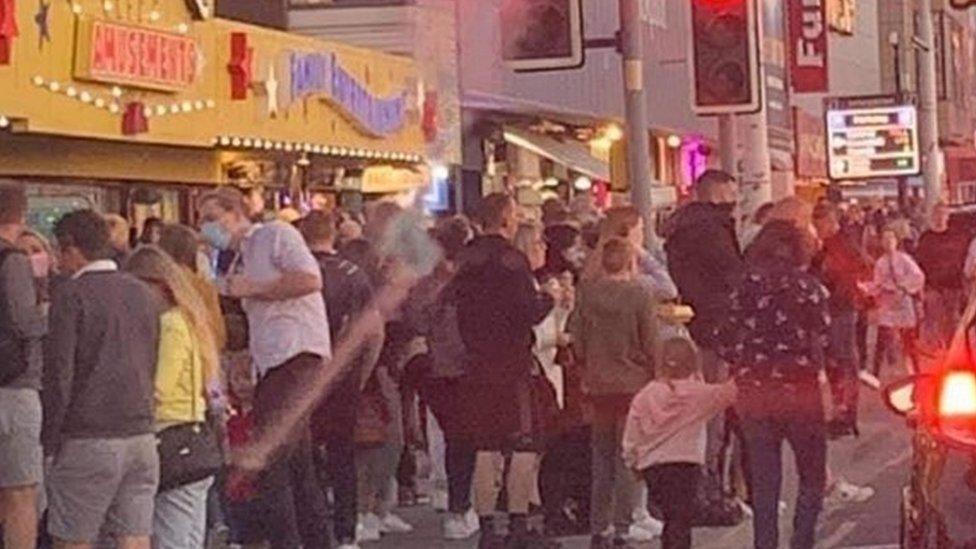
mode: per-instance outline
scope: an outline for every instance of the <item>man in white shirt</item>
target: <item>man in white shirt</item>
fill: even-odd
[[[284,429],[283,418],[287,410],[310,385],[325,361],[331,358],[331,344],[318,264],[296,228],[281,222],[254,224],[249,217],[245,196],[235,189],[224,187],[203,196],[199,203],[202,236],[218,249],[238,251],[238,255],[226,281],[225,296],[240,298],[248,320],[250,349],[258,379],[254,405],[255,436],[259,439],[276,430]],[[308,425],[304,422],[292,429],[285,447],[273,453],[273,458],[262,473],[260,488],[262,526],[273,549],[316,549],[329,546],[323,497],[316,483],[293,473],[311,471],[312,457]]]

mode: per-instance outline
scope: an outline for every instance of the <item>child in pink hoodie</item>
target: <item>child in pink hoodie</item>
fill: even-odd
[[[628,467],[640,473],[646,481],[651,499],[663,512],[665,525],[662,540],[662,549],[689,549],[692,545],[691,527],[694,516],[698,484],[705,455],[707,421],[733,404],[737,395],[734,382],[718,385],[707,384],[701,379],[699,354],[693,343],[683,338],[673,338],[664,342],[656,379],[648,384],[632,401],[626,422],[623,439],[623,458]]]

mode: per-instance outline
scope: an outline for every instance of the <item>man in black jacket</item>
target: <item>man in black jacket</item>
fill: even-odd
[[[460,267],[452,286],[456,301],[459,332],[468,356],[468,377],[465,418],[471,422],[473,439],[478,451],[475,468],[475,503],[481,522],[482,537],[479,548],[496,548],[502,543],[495,532],[492,516],[498,494],[494,488],[500,485],[494,471],[501,471],[504,453],[511,455],[508,482],[508,510],[512,516],[510,535],[516,547],[530,536],[525,525],[529,496],[534,488],[536,459],[531,399],[533,327],[545,318],[553,306],[553,298],[538,291],[527,257],[511,244],[519,226],[515,201],[507,195],[495,194],[484,198],[482,222],[485,235],[475,239],[464,249]]]
[[[153,415],[154,376],[157,358],[160,306],[149,287],[130,275],[118,272],[111,250],[108,225],[101,215],[86,209],[65,215],[55,226],[62,271],[70,277],[54,296],[51,308],[50,333],[46,341],[43,380],[44,429],[42,435],[45,455],[55,459],[46,481],[49,501],[48,531],[62,545],[80,548],[91,547],[103,531],[117,538],[120,549],[148,549],[159,470]]]
[[[702,350],[703,374],[709,383],[723,382],[727,377],[727,368],[715,352],[714,332],[727,316],[730,296],[745,272],[744,262],[738,243],[733,215],[738,199],[738,184],[732,176],[719,170],[708,170],[699,177],[695,187],[695,201],[679,209],[672,220],[665,245],[670,273],[683,300],[694,308],[695,316],[689,327],[692,337]],[[706,458],[706,469],[711,479],[703,485],[716,496],[722,467],[720,462],[725,420],[720,416],[709,422]]]

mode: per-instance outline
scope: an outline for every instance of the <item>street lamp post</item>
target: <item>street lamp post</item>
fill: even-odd
[[[893,31],[888,35],[889,43],[892,48],[893,56],[894,79],[896,96],[899,102],[903,100],[903,89],[900,48],[900,36],[898,32]],[[907,207],[908,189],[908,182],[906,177],[902,176],[897,178],[898,204],[903,211]]]

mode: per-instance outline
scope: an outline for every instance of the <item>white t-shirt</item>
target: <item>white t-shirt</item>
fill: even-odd
[[[262,376],[272,369],[302,353],[316,354],[324,358],[331,358],[331,342],[324,300],[321,292],[314,292],[301,297],[277,301],[245,299],[241,303],[247,315],[250,334],[250,349],[258,374]],[[321,276],[319,266],[297,229],[283,222],[271,222],[255,226],[246,236],[241,247],[242,274],[255,282],[264,283],[277,279],[285,272],[302,272]]]

